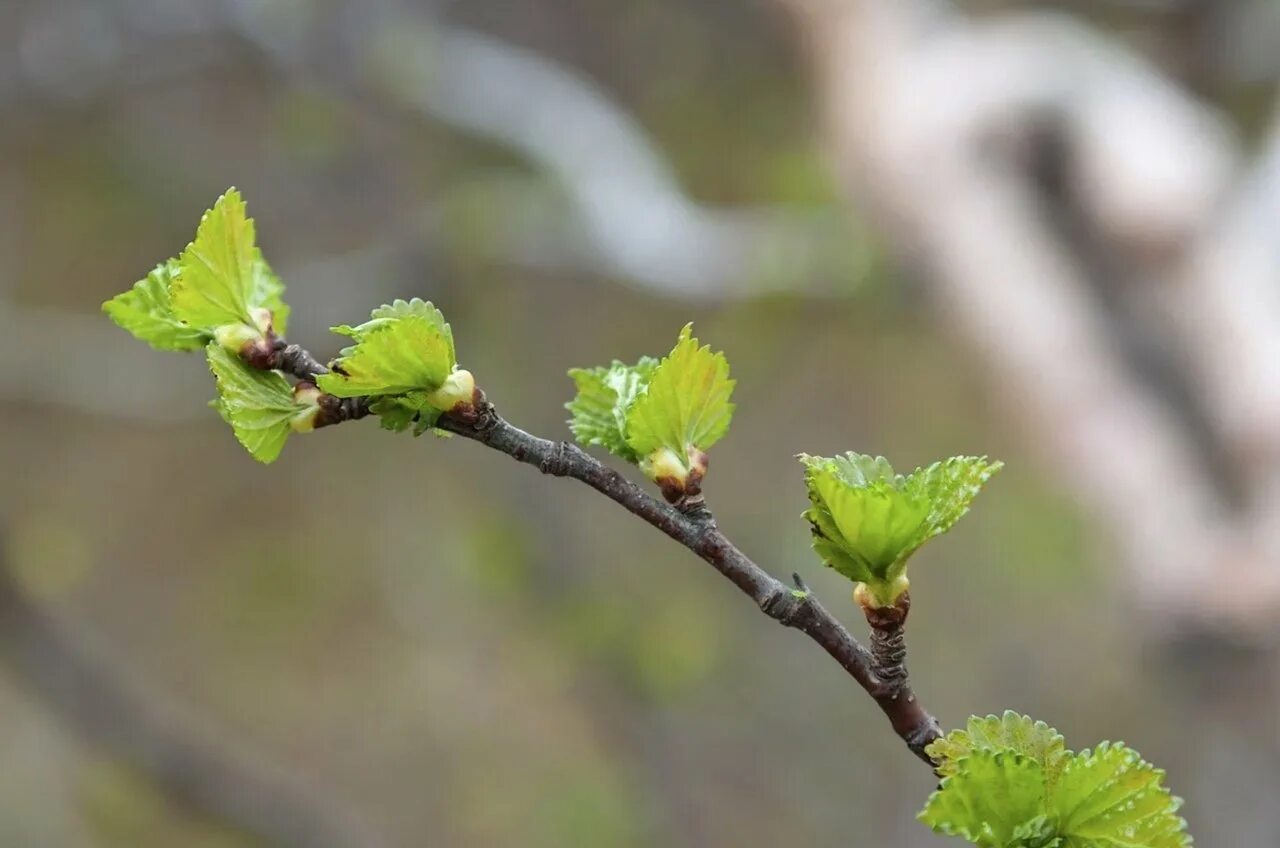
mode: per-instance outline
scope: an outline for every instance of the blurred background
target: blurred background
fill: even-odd
[[[1008,463],[964,523],[917,558],[909,658],[917,691],[947,727],[1009,707],[1055,724],[1075,749],[1123,738],[1164,768],[1202,845],[1280,846],[1280,654],[1280,127],[1275,106],[1280,6],[1268,0],[1089,0],[1071,3],[898,0],[466,0],[0,0],[0,513],[5,553],[0,592],[0,844],[16,846],[943,846],[913,818],[933,784],[864,694],[804,638],[776,627],[696,558],[579,485],[545,478],[475,445],[346,426],[292,442],[276,466],[256,466],[205,404],[214,389],[200,358],[156,354],[110,325],[97,308],[190,240],[201,212],[230,184],[245,192],[265,252],[289,286],[293,338],[327,358],[340,346],[326,330],[396,296],[431,298],[451,318],[461,357],[510,421],[549,438],[565,437],[566,368],[666,352],[685,321],[731,358],[739,407],[732,433],[716,450],[706,493],[728,535],[776,576],[798,571],[858,635],[865,629],[843,583],[810,554],[795,452],[879,452],[906,469],[955,453],[992,454]]]

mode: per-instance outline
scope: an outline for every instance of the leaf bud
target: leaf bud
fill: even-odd
[[[467,369],[455,369],[440,387],[426,396],[427,401],[434,407],[444,412],[450,412],[463,405],[471,405],[475,402],[476,388],[474,377]]]

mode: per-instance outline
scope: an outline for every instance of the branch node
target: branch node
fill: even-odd
[[[555,443],[551,450],[547,452],[539,462],[537,466],[541,472],[552,476],[563,477],[568,475],[570,471],[569,451],[567,443],[562,440]]]
[[[317,376],[328,372],[329,368],[314,358],[311,353],[299,345],[289,343],[283,338],[272,332],[267,336],[268,349],[264,355],[258,358],[248,358],[249,363],[255,367],[266,370],[271,369],[282,371],[302,381],[314,381]]]
[[[797,623],[801,613],[805,611],[809,605],[810,596],[807,590],[790,589],[781,583],[777,583],[760,602],[759,606],[764,613],[777,621],[785,627],[798,627]]]
[[[905,621],[910,608],[909,593],[904,592],[892,605],[881,607],[865,607],[864,612],[871,630],[870,644],[872,656],[872,669],[885,688],[884,695],[895,699],[907,683],[908,675],[906,664]]]
[[[760,599],[759,606],[763,613],[778,621],[785,626],[789,626],[796,600],[784,586],[778,584],[775,588]]]
[[[677,510],[697,523],[714,525],[714,518],[707,504],[703,495],[699,490],[692,493],[686,493],[679,495],[673,504]]]
[[[928,713],[924,713],[924,720],[920,723],[903,734],[903,738],[911,751],[928,763],[933,764],[932,758],[926,753],[926,748],[942,736],[941,727],[937,719]]]

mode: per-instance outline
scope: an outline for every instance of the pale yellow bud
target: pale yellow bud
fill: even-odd
[[[427,395],[427,400],[432,406],[445,412],[451,411],[456,407],[462,404],[471,405],[475,398],[475,381],[472,373],[464,369],[456,369],[438,389]]]

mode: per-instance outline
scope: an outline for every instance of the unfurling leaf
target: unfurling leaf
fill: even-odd
[[[1048,725],[1012,711],[1006,711],[1002,716],[970,717],[965,730],[955,730],[931,744],[927,752],[936,764],[938,774],[944,777],[957,772],[959,760],[978,750],[1002,751],[1011,750],[1035,760],[1043,766],[1050,781],[1055,780],[1067,755],[1063,736]]]
[[[245,217],[245,206],[238,192],[231,188],[203,215],[195,238],[178,257],[164,262],[130,289],[103,304],[103,309],[116,324],[157,349],[184,351],[202,350],[212,338],[234,353],[253,343],[270,350],[269,332],[284,335],[290,310],[283,300],[284,286],[267,264],[255,244],[253,221]]]
[[[1010,750],[999,751],[979,750],[965,758],[963,768],[943,779],[939,789],[932,794],[920,816],[920,820],[938,832],[963,838],[984,848],[1009,848],[1019,826],[1041,815],[1044,808],[1043,767],[1034,760]]]
[[[896,473],[885,458],[850,453],[832,458],[801,455],[811,507],[803,514],[813,529],[813,548],[827,565],[860,585],[859,598],[874,606],[890,605],[909,587],[905,572],[908,559],[924,542],[948,530],[961,518],[984,483],[1003,466],[998,462],[988,462],[985,457],[954,457],[903,476]]]
[[[209,333],[192,327],[179,320],[174,313],[170,296],[170,283],[178,267],[177,259],[171,259],[157,267],[130,289],[103,304],[104,311],[119,326],[158,350],[191,351],[203,349],[211,337]]]
[[[451,330],[439,311],[429,303],[415,299],[412,303],[401,300],[374,310],[370,321],[354,327],[345,325],[333,328],[334,332],[355,339],[355,344],[343,349],[332,373],[321,376],[319,385],[324,391],[339,397],[398,395],[414,392],[434,392],[443,386],[456,364]]]
[[[647,462],[653,467],[646,472],[656,479],[661,479],[660,458],[672,458],[684,478],[698,463],[697,452],[704,452],[723,437],[729,428],[734,406],[730,401],[735,382],[729,378],[729,365],[723,353],[713,353],[709,346],[700,346],[697,339],[692,337],[691,324],[682,329],[676,346],[655,368],[643,393],[636,398],[628,413],[627,443],[642,459],[642,470]]]
[[[971,718],[965,731],[956,731],[933,743],[928,750],[943,780],[919,817],[935,830],[988,848],[1185,848],[1193,843],[1184,820],[1176,814],[1181,802],[1162,785],[1164,773],[1142,760],[1136,752],[1121,744],[1105,743],[1077,754],[1066,749],[1061,736],[1046,725],[1008,711],[1001,717]]]
[[[268,326],[282,336],[287,328],[288,309],[282,300],[284,287],[268,266],[256,244],[254,222],[246,216],[246,207],[239,193],[233,187],[220,197],[201,219],[196,236],[179,257],[177,273],[170,286],[174,315],[186,325],[211,332],[225,325],[246,325],[264,331]]]
[[[578,442],[601,447],[629,462],[637,463],[652,480],[671,481],[679,488],[696,485],[706,468],[705,451],[722,438],[728,430],[734,407],[730,400],[735,382],[729,378],[729,366],[723,353],[714,353],[692,336],[691,325],[685,325],[672,352],[659,361],[645,356],[634,366],[615,361],[611,366],[569,371],[579,393],[567,406],[572,415],[570,426]]]
[[[573,414],[569,423],[576,440],[583,444],[599,446],[631,463],[638,463],[642,457],[627,443],[626,430],[628,413],[637,397],[647,386],[660,360],[643,356],[634,367],[615,360],[609,367],[570,370],[569,375],[574,381],[578,391],[577,397],[565,407]]]
[[[416,422],[419,433],[434,425],[440,414],[474,401],[476,385],[470,372],[458,368],[452,333],[442,314],[431,303],[416,299],[409,301],[400,300],[374,310],[369,321],[357,326],[337,326],[333,331],[356,340],[355,344],[343,349],[331,372],[320,376],[317,381],[321,390],[338,397],[370,396],[378,399],[370,408],[381,418],[384,428],[400,432]]]
[[[314,396],[295,396],[295,392],[279,373],[254,369],[216,342],[206,347],[210,368],[215,377],[218,393],[215,406],[234,431],[236,437],[251,455],[260,462],[270,463],[278,457],[291,430],[310,430],[318,410]]]

